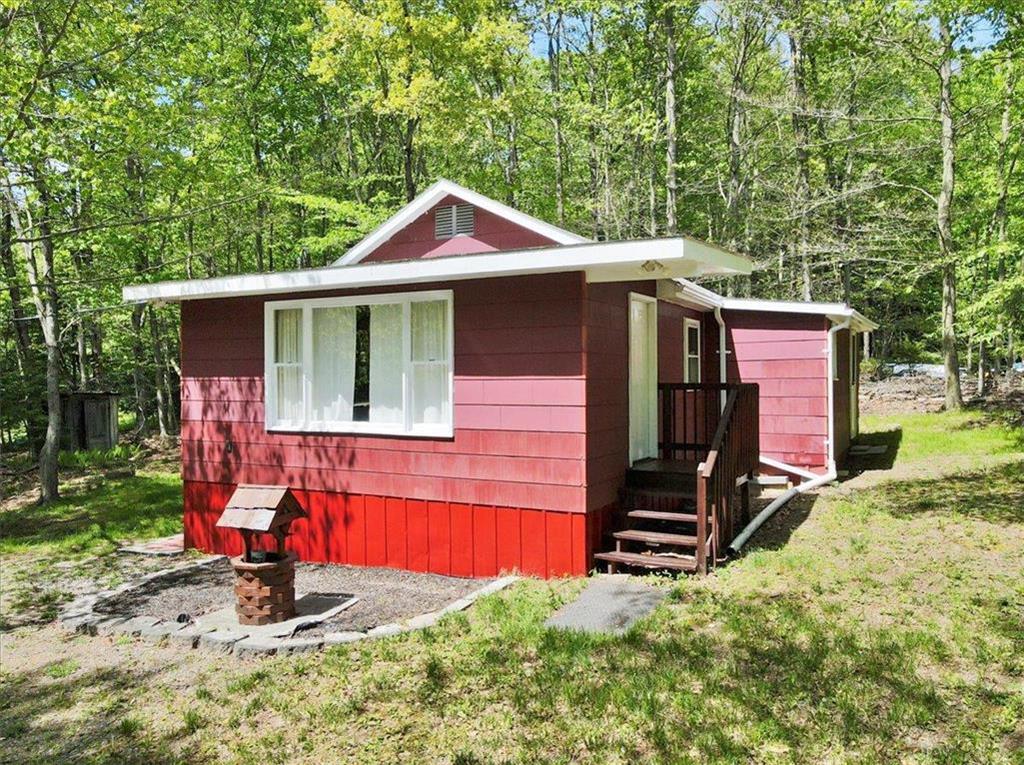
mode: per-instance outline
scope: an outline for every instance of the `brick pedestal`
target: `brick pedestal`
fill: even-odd
[[[281,560],[259,563],[247,563],[241,556],[230,559],[236,573],[235,592],[237,599],[236,607],[239,623],[245,625],[263,625],[284,621],[295,616],[294,571],[297,555],[289,551]]]

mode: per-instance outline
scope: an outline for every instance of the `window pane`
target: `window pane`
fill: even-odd
[[[276,404],[278,421],[285,421],[296,423],[303,421],[302,372],[301,366],[281,366],[276,369],[277,399]]]
[[[413,370],[413,423],[418,424],[447,424],[450,420],[449,408],[448,365],[441,363],[415,364]]]
[[[699,358],[690,356],[687,360],[687,382],[695,383],[700,381],[700,371]]]
[[[313,347],[312,420],[317,421],[347,422],[353,419],[353,409],[355,366],[355,331],[356,307],[313,308]]]
[[[302,309],[284,309],[275,311],[275,363],[298,363],[302,361],[301,342]]]
[[[688,353],[691,355],[698,355],[700,346],[700,334],[699,327],[691,325],[687,327],[688,339]]]
[[[403,392],[402,378],[403,372],[402,347],[402,306],[397,304],[370,305],[369,395],[369,421],[377,423],[400,423],[404,421],[402,396]]]
[[[443,301],[431,301],[427,302],[412,302],[411,307],[412,361],[442,361],[447,359],[446,344],[446,335],[447,303]]]

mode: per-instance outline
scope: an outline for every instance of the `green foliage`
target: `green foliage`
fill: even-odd
[[[82,470],[104,469],[114,467],[123,467],[136,460],[140,454],[140,450],[138,446],[130,444],[120,444],[108,450],[89,450],[69,452],[61,452],[59,459],[60,467]]]
[[[46,242],[53,246],[61,388],[116,389],[143,416],[138,429],[175,431],[179,308],[120,306],[122,286],[138,282],[326,266],[413,194],[441,175],[587,236],[616,239],[666,234],[667,229],[665,75],[669,9],[674,18],[677,210],[680,231],[740,250],[756,262],[754,275],[715,286],[743,295],[798,299],[806,276],[813,299],[848,300],[882,325],[874,342],[877,354],[899,360],[933,359],[938,349],[939,280],[934,199],[940,180],[935,15],[948,17],[956,34],[953,93],[958,157],[953,225],[961,303],[960,342],[987,343],[987,356],[1004,364],[1023,341],[1022,237],[1020,19],[1006,4],[833,2],[767,4],[733,0],[708,7],[698,3],[373,0],[358,3],[309,0],[201,0],[185,8],[162,0],[140,3],[21,1],[5,17],[0,63],[0,218],[0,282],[0,438],[38,447],[45,415],[43,339],[25,263],[26,252],[43,264]],[[799,105],[791,50],[796,39],[803,45],[806,73]],[[19,241],[14,216],[30,241]]]

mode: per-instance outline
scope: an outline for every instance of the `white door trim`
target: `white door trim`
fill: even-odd
[[[645,307],[644,314],[647,325],[645,333],[647,346],[645,370],[635,370],[632,348],[630,346],[628,355],[629,367],[629,440],[630,463],[647,458],[656,458],[658,454],[657,391],[658,358],[657,337],[657,298],[639,293],[630,292],[628,312],[629,329],[628,336],[630,345],[633,341],[633,303],[642,303]],[[641,401],[634,401],[635,395],[633,381],[639,377],[638,373],[646,377],[646,390]],[[638,417],[643,418],[644,422],[637,422]]]

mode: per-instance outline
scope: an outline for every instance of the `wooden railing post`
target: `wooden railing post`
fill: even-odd
[[[709,480],[703,474],[704,465],[702,462],[698,469],[696,493],[696,512],[697,516],[696,525],[696,534],[697,542],[695,554],[696,558],[696,571],[700,574],[707,574],[707,550],[706,545],[707,539],[708,487]]]

